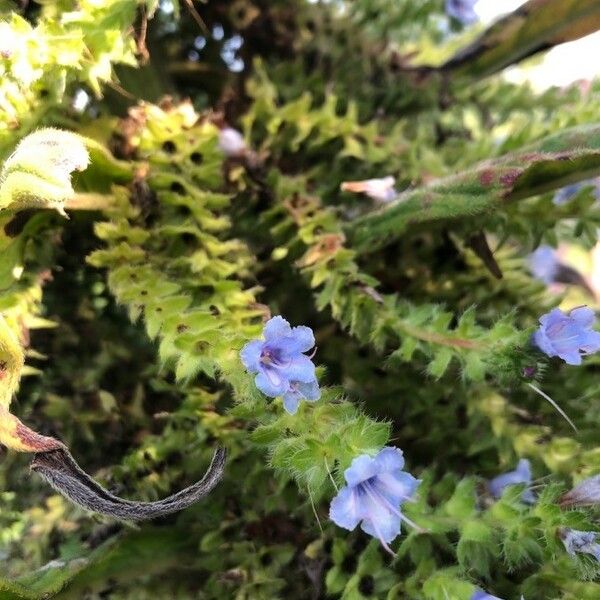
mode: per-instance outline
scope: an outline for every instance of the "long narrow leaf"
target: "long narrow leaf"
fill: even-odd
[[[600,123],[572,128],[546,138],[518,152],[477,164],[471,170],[435,181],[428,185],[404,192],[392,203],[349,224],[347,231],[354,247],[360,251],[369,251],[381,247],[403,235],[408,228],[416,225],[451,219],[463,219],[502,209],[507,203],[559,188],[570,183],[586,179],[600,173]]]
[[[596,0],[530,0],[515,11],[494,24],[471,44],[459,52],[442,66],[442,70],[471,77],[482,77],[499,71],[534,54],[560,44],[580,38],[600,29],[600,2]]]

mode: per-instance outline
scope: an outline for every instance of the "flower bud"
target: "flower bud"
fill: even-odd
[[[596,475],[583,481],[566,493],[558,500],[561,507],[575,507],[588,506],[600,503],[600,475]]]

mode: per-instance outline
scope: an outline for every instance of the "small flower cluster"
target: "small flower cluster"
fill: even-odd
[[[313,402],[320,398],[320,392],[316,376],[315,364],[304,353],[314,348],[315,342],[312,330],[305,326],[291,327],[289,323],[279,315],[267,321],[263,331],[264,340],[254,340],[246,344],[241,352],[241,360],[248,371],[256,373],[255,382],[258,389],[269,397],[282,396],[285,409],[291,414],[296,414],[301,399]]]
[[[402,511],[402,505],[414,497],[420,481],[404,470],[404,458],[401,450],[394,447],[384,447],[374,456],[364,454],[355,458],[343,474],[346,484],[331,501],[329,516],[336,525],[353,531],[359,524],[363,531],[379,539],[384,548],[393,554],[388,544],[400,534],[402,522],[419,529]],[[247,370],[255,375],[255,386],[268,397],[282,397],[284,409],[291,415],[296,414],[301,401],[316,402],[321,395],[312,356],[304,354],[315,348],[314,332],[307,326],[292,327],[282,316],[275,316],[266,323],[263,330],[263,339],[249,341],[241,350],[241,359]],[[568,315],[557,309],[540,319],[542,326],[535,336],[535,343],[550,356],[559,356],[571,364],[580,364],[582,352],[586,354],[600,350],[600,333],[590,330],[595,316],[590,309],[583,307],[574,310]],[[515,470],[497,476],[488,482],[489,493],[498,500],[508,486],[520,484],[527,485],[520,498],[524,503],[533,504],[537,499],[529,487],[532,481],[530,462],[526,459],[520,459]],[[561,498],[560,506],[572,506],[597,503],[600,498],[600,475],[582,483]],[[591,554],[600,560],[600,545],[595,542],[595,533],[564,529],[561,536],[568,553],[583,552]],[[485,592],[476,590],[470,600],[501,600]]]
[[[363,531],[379,539],[386,550],[392,553],[388,544],[399,535],[402,521],[416,527],[401,511],[402,503],[412,498],[420,482],[407,472],[403,471],[404,461],[402,450],[386,446],[374,457],[364,454],[355,458],[344,474],[346,484],[331,502],[330,519],[339,526],[352,531],[360,524]],[[301,400],[313,402],[319,399],[320,395],[315,366],[310,358],[304,354],[314,347],[315,341],[312,330],[305,326],[293,327],[279,315],[266,322],[263,332],[264,340],[253,340],[246,344],[241,352],[241,360],[249,372],[256,373],[255,382],[258,389],[269,397],[282,396],[285,410],[292,415],[296,413]]]

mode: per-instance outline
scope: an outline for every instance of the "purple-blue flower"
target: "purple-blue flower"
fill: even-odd
[[[598,532],[592,532],[580,531],[568,528],[560,528],[559,535],[563,543],[568,554],[574,557],[577,552],[590,554],[600,562],[600,545],[596,541]]]
[[[502,474],[490,480],[488,486],[491,494],[497,499],[501,497],[505,488],[511,485],[520,484],[531,485],[531,468],[529,460],[525,459],[521,459],[518,463],[517,468],[513,471]],[[525,489],[521,497],[522,501],[526,503],[535,503],[535,497],[530,489]]]
[[[478,16],[475,10],[475,6],[479,0],[446,0],[446,13],[460,21],[465,25],[469,25],[474,23],[478,20]]]
[[[347,485],[339,491],[330,506],[330,517],[338,526],[353,531],[360,522],[363,531],[379,539],[386,551],[393,553],[387,544],[400,534],[401,521],[415,526],[400,510],[402,503],[412,498],[420,482],[410,474],[403,471],[404,461],[402,450],[392,447],[385,447],[374,457],[362,455],[354,459],[344,474]]]
[[[304,354],[316,344],[312,330],[305,326],[291,327],[289,323],[280,316],[275,316],[266,323],[263,332],[264,340],[254,340],[246,344],[241,351],[241,360],[249,372],[256,373],[255,382],[258,389],[268,396],[272,397],[283,396],[285,409],[292,414],[296,412],[300,400],[315,401],[321,396],[315,374],[315,366],[309,357]]]
[[[566,203],[572,199],[579,191],[583,185],[582,183],[574,183],[566,186],[558,190],[555,194],[553,199],[553,203],[560,206]]]
[[[559,268],[559,263],[556,257],[556,250],[550,246],[546,245],[542,245],[535,250],[529,257],[529,266],[533,275],[548,285],[554,282],[556,276]]]
[[[600,350],[600,333],[591,329],[595,319],[594,312],[586,306],[573,309],[568,315],[559,309],[554,309],[540,318],[540,327],[534,335],[534,342],[537,347],[550,357],[558,356],[570,365],[580,365],[582,361],[582,356],[592,354]]]
[[[502,600],[500,598],[487,593],[481,590],[476,590],[471,597],[470,600]]]

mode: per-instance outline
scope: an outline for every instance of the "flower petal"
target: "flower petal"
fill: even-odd
[[[545,353],[549,357],[557,356],[557,352],[543,329],[539,329],[533,336],[533,340],[536,346]]]
[[[457,19],[466,26],[474,23],[478,20],[478,16],[474,8],[477,0],[446,0],[445,6],[447,14]]]
[[[594,324],[595,318],[595,314],[593,310],[586,306],[573,309],[569,314],[570,317],[583,327],[590,328]]]
[[[274,397],[281,395],[288,391],[289,387],[289,380],[281,376],[277,369],[263,367],[256,377],[255,380],[256,387],[267,396]]]
[[[596,475],[581,482],[566,494],[564,494],[560,500],[561,506],[584,506],[587,504],[600,504],[600,475]]]
[[[290,345],[293,344],[294,350],[296,352],[306,352],[315,346],[315,340],[313,332],[311,328],[306,326],[299,326],[292,328],[291,333],[288,337],[290,338]]]
[[[344,474],[346,481],[350,486],[355,486],[378,474],[378,466],[374,459],[365,454],[354,459],[349,467]]]
[[[400,517],[387,507],[384,503],[366,494],[364,498],[363,518],[361,526],[362,530],[371,535],[388,543],[397,537],[400,533],[400,525],[401,521]]]
[[[273,341],[281,337],[289,336],[291,332],[291,328],[289,322],[280,316],[274,316],[264,325],[263,335],[267,341]]]
[[[569,365],[577,366],[582,364],[582,358],[578,350],[574,350],[570,351],[567,351],[559,353],[558,356],[565,361]]]
[[[588,354],[591,354],[600,351],[600,332],[595,331],[591,330],[592,331],[586,331],[581,337],[580,342],[580,346],[581,350]]]
[[[521,497],[521,501],[526,504],[535,504],[537,500],[536,496],[535,495],[532,490],[529,489],[525,489],[522,494]]]
[[[511,485],[520,484],[524,483],[529,485],[531,482],[531,478],[530,465],[528,459],[522,459],[515,470],[500,475],[492,479],[489,483],[489,488],[492,495],[496,498],[500,498],[502,495],[505,488]]]
[[[304,399],[310,402],[316,401],[320,398],[321,394],[317,380],[316,379],[312,381],[307,383],[303,382],[297,382],[298,391],[300,392]]]
[[[297,412],[301,398],[300,394],[296,391],[290,390],[283,395],[283,402],[284,408],[289,414],[293,415]]]
[[[559,530],[559,534],[562,540],[566,550],[569,555],[574,556],[578,552],[591,554],[600,562],[600,545],[596,542],[597,532],[583,531],[565,528]]]
[[[574,197],[582,186],[582,183],[574,183],[576,184],[571,184],[560,189],[556,192],[553,199],[553,204],[560,205],[564,204]]]
[[[564,352],[579,348],[580,340],[583,332],[581,327],[573,321],[565,319],[551,326],[546,329],[546,334],[551,341],[555,350],[559,355]]]
[[[541,325],[550,326],[555,323],[566,317],[566,315],[561,309],[555,308],[549,313],[544,314],[539,320]]]
[[[320,392],[317,381],[313,380],[312,382],[306,383],[294,381],[290,381],[290,388],[283,397],[283,402],[285,410],[290,414],[294,414],[297,412],[300,401],[305,400],[311,402],[318,400],[320,396]]]
[[[535,250],[529,257],[529,267],[533,275],[545,283],[548,284],[552,283],[555,279],[558,268],[558,263],[556,257],[556,250],[550,246],[546,245],[542,245]]]
[[[380,493],[386,497],[392,504],[399,504],[413,497],[420,483],[421,482],[409,473],[405,472],[391,473],[387,472],[377,476],[374,485]]]
[[[381,518],[377,521],[365,520],[362,521],[361,528],[364,532],[387,543],[391,542],[400,534],[401,526],[401,521],[399,517],[388,511],[385,516],[385,518]]]
[[[287,362],[276,367],[281,376],[291,381],[296,381],[306,383],[316,380],[315,370],[315,366],[307,356],[300,354],[295,357],[288,360]]]
[[[397,470],[402,470],[405,462],[403,456],[403,452],[399,448],[391,447],[385,447],[378,453],[374,459],[379,468],[379,473],[390,472]]]
[[[330,505],[329,517],[335,524],[350,531],[356,528],[361,518],[363,512],[362,507],[361,497],[357,489],[347,486],[339,491],[337,495],[333,499]]]
[[[532,479],[531,470],[531,462],[527,459],[520,459],[516,468],[515,473],[519,475],[522,479],[524,483],[530,484]],[[524,503],[529,504],[534,504],[537,499],[535,495],[531,489],[525,489],[521,495],[521,499]]]
[[[515,470],[516,474],[521,477],[523,482],[531,482],[531,462],[527,459],[520,459]]]
[[[252,372],[257,372],[261,369],[260,360],[261,353],[265,343],[260,340],[254,340],[247,343],[242,349],[240,355],[242,362],[247,369]]]
[[[498,597],[492,595],[480,590],[476,590],[471,597],[470,600],[503,600]]]
[[[510,474],[504,474],[496,477],[491,480],[488,485],[491,493],[494,498],[500,498],[505,488],[513,483]]]

